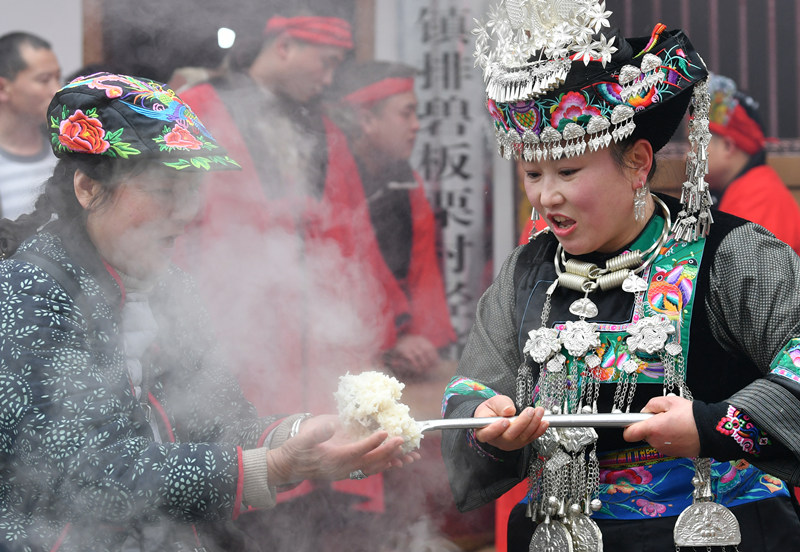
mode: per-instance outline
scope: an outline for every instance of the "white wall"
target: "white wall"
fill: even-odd
[[[15,31],[23,31],[35,34],[51,43],[62,67],[62,74],[67,75],[83,66],[82,57],[82,0],[0,0],[0,35]]]

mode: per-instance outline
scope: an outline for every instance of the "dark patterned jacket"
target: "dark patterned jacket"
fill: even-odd
[[[15,255],[0,263],[0,550],[117,550],[129,535],[152,522],[174,522],[188,527],[195,522],[231,519],[238,514],[242,498],[242,450],[258,447],[273,419],[258,419],[233,378],[213,356],[213,343],[188,279],[174,268],[154,290],[150,303],[161,333],[143,359],[145,404],[136,399],[128,374],[119,326],[124,291],[103,264],[83,231],[53,223],[23,244]],[[80,293],[69,293],[42,266],[54,263],[79,285]],[[162,443],[155,443],[147,415],[157,416]]]
[[[787,246],[761,227],[725,213],[714,212],[714,224],[705,245],[703,260],[695,285],[697,289],[687,364],[687,383],[695,398],[693,408],[703,455],[726,461],[742,458],[763,470],[794,485],[800,484],[800,298],[796,287],[800,273],[800,258]],[[454,382],[461,378],[486,387],[485,391],[465,393],[446,390],[445,417],[470,417],[489,392],[515,397],[517,369],[525,359],[522,351],[528,331],[540,322],[542,297],[555,277],[553,262],[556,241],[552,236],[544,233],[531,242],[519,247],[507,258],[496,280],[479,301],[476,320],[462,355]],[[442,451],[457,505],[467,511],[496,499],[525,478],[532,447],[508,453],[482,443],[482,451],[470,441],[468,430],[443,432]],[[772,439],[772,445],[758,457],[742,449],[735,440],[716,431],[716,423],[730,404],[741,410]],[[633,298],[620,289],[596,297],[602,314],[612,313],[630,321]],[[553,295],[550,320],[578,318],[567,311],[571,302],[582,295],[562,290]],[[601,451],[626,446],[619,430],[606,430],[598,442]],[[661,394],[660,385],[647,392],[631,409],[637,412],[650,397]],[[661,195],[674,216],[680,208],[678,201]]]

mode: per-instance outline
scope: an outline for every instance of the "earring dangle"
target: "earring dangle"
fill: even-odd
[[[530,220],[535,223],[539,220],[539,215],[535,207],[532,207]]]
[[[644,180],[641,187],[636,190],[634,198],[634,217],[636,221],[641,221],[645,218],[646,199],[649,193],[649,188]]]

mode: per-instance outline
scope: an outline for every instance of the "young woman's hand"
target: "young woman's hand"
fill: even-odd
[[[400,467],[419,458],[419,453],[402,454],[401,447],[403,440],[400,436],[387,439],[388,435],[386,431],[378,431],[366,438],[358,440],[352,438],[340,423],[336,415],[314,416],[301,423],[298,434],[279,447],[268,451],[267,459],[270,484],[277,485],[296,482],[306,479],[337,480],[347,478],[350,473],[361,470],[366,476],[381,472],[392,467]]]
[[[647,403],[642,412],[648,412],[657,414],[649,419],[632,425],[626,428],[623,433],[624,439],[629,442],[645,441],[662,454],[680,457],[692,457],[700,455],[700,446],[699,437],[692,410],[692,402],[686,399],[675,396],[654,397]]]
[[[502,450],[510,451],[522,448],[541,436],[549,428],[549,423],[542,420],[545,411],[540,407],[526,407],[513,422],[509,420],[501,420],[483,428],[475,430],[475,436],[478,441],[487,443]],[[516,412],[515,405],[509,396],[497,395],[486,400],[476,409],[474,417],[493,417],[497,416],[508,417],[513,416]]]

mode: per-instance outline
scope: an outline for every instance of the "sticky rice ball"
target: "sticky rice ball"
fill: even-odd
[[[404,385],[395,378],[376,371],[369,371],[354,375],[349,373],[339,378],[339,387],[334,394],[340,418],[347,428],[358,438],[366,437],[380,429],[388,432],[390,437],[400,436],[405,440],[401,450],[406,453],[419,448],[422,433],[409,413],[409,407],[399,402]]]

